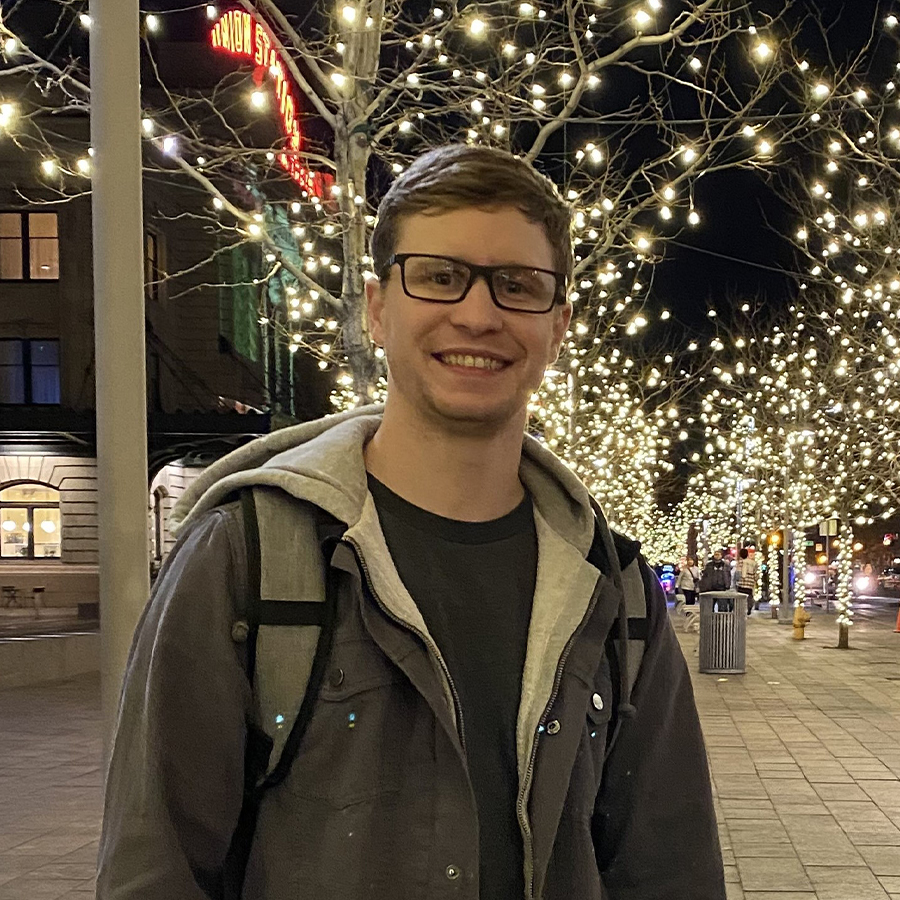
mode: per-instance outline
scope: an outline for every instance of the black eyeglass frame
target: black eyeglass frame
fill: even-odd
[[[487,285],[493,302],[498,308],[512,312],[543,315],[551,311],[554,306],[565,303],[567,276],[562,273],[533,266],[517,265],[479,266],[457,258],[436,254],[410,253],[392,254],[386,262],[380,277],[384,278],[395,263],[400,267],[401,283],[404,291],[410,298],[438,304],[454,304],[462,302],[469,293],[478,277],[483,277]],[[460,297],[456,300],[440,300],[430,297],[422,297],[411,293],[407,287],[405,267],[407,259],[416,257],[445,260],[465,267],[470,271],[469,279]],[[549,306],[545,309],[537,310],[506,306],[498,300],[492,280],[493,272],[510,269],[522,269],[552,275],[556,282],[556,289]]]

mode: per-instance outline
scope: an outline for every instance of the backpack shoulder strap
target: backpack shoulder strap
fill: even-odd
[[[247,630],[246,671],[254,691],[258,726],[272,738],[273,757],[265,775],[272,775],[289,742],[296,753],[297,736],[306,726],[302,712],[310,712],[321,684],[332,642],[335,617],[333,585],[329,584],[330,556],[345,527],[314,504],[302,502],[276,489],[256,488],[242,492],[247,558],[248,586],[245,615]]]
[[[649,635],[650,598],[653,594],[650,579],[652,575],[637,550],[640,545],[612,531],[612,545],[617,554],[620,546],[634,557],[622,569],[622,584],[624,595],[627,624],[627,643],[621,640],[622,620],[617,617],[612,623],[605,642],[605,654],[610,666],[613,695],[611,719],[607,734],[607,756],[611,750],[620,729],[622,716],[629,710],[633,715],[633,708],[620,710],[623,691],[621,673],[624,665],[627,672],[627,689],[630,696],[639,674]],[[614,563],[606,559],[607,554],[599,546],[599,533],[592,551],[599,550],[597,563],[608,571]],[[608,527],[605,518],[598,504],[592,499],[596,530]],[[627,645],[627,663],[621,657]]]
[[[225,866],[224,889],[225,900],[236,900],[240,897],[262,798],[267,790],[285,780],[297,755],[323,681],[332,646],[336,617],[335,575],[329,564],[331,554],[345,527],[312,504],[303,503],[274,489],[246,488],[240,493],[246,547],[247,593],[235,599],[233,634],[253,692],[256,709],[255,721],[248,722],[245,754],[244,801]]]

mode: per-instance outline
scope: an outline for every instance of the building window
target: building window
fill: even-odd
[[[55,405],[60,404],[59,341],[53,340],[0,339],[0,404],[35,405]]]
[[[0,280],[26,281],[59,279],[59,255],[58,222],[57,213],[0,212]]]
[[[161,234],[153,230],[146,230],[144,238],[145,291],[147,299],[157,301],[163,298],[161,279],[165,278],[165,272],[163,256],[163,240]]]
[[[58,490],[43,484],[26,482],[9,486],[0,490],[0,559],[57,559],[61,557],[61,520]]]

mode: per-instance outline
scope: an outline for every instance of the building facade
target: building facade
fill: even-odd
[[[89,181],[72,155],[87,146],[88,117],[58,112],[52,120],[59,162],[51,173],[36,141],[0,139],[0,589],[0,605],[29,605],[37,597],[44,607],[79,607],[86,615],[96,610],[98,590],[98,489],[96,456],[91,219]],[[216,237],[198,225],[192,210],[206,199],[173,182],[146,177],[144,186],[148,443],[148,563],[157,567],[174,541],[167,524],[172,508],[188,485],[211,460],[270,428],[271,393],[263,354],[246,354],[233,341],[232,293],[224,288]],[[319,415],[323,406],[312,391],[310,402],[291,403],[299,419]],[[304,395],[303,378],[309,373],[300,365],[292,375],[291,391]],[[135,368],[135,388],[143,375]]]

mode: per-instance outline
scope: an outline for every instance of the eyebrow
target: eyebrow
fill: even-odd
[[[491,268],[502,268],[506,267],[515,268],[532,269],[553,272],[559,274],[552,264],[548,267],[533,263],[513,262],[513,261],[489,263],[483,264],[474,262],[452,253],[446,252],[441,253],[416,250],[397,250],[394,255],[412,255],[435,256],[445,258],[457,262],[472,266],[484,265]]]

